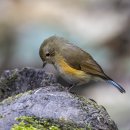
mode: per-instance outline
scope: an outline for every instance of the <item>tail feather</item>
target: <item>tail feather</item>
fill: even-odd
[[[126,92],[124,88],[120,85],[114,81],[109,77],[105,74],[103,75],[105,76],[100,77],[103,79],[114,86],[115,87],[122,93],[125,93]]]
[[[121,93],[125,93],[126,92],[121,85],[120,85],[111,79],[108,79],[107,82],[111,84],[117,88]]]

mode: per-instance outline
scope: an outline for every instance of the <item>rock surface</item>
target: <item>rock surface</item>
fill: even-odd
[[[107,112],[103,107],[99,105],[95,102],[91,100],[83,98],[71,93],[67,92],[65,88],[59,84],[57,82],[55,77],[51,74],[46,73],[42,70],[40,69],[24,68],[25,69],[18,70],[18,69],[11,71],[6,71],[1,75],[0,82],[0,100],[1,98],[0,107],[0,130],[10,130],[11,127],[16,123],[15,119],[16,117],[25,116],[34,116],[40,118],[52,119],[57,120],[63,120],[67,122],[72,122],[76,124],[80,127],[85,129],[86,130],[88,125],[92,130],[118,130],[118,129],[114,122],[110,117]]]

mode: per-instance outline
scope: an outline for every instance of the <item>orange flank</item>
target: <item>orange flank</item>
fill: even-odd
[[[81,78],[84,77],[86,77],[86,73],[83,72],[83,71],[72,68],[66,61],[65,63],[65,61],[62,57],[62,60],[59,60],[59,64],[58,62],[60,69],[61,67],[62,73],[65,73],[66,75],[70,75]]]

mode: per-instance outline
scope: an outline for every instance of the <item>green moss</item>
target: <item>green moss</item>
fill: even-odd
[[[19,123],[18,124],[14,124],[11,130],[91,130],[91,128],[90,127],[86,127],[86,128],[80,126],[80,127],[75,124],[71,123],[64,122],[51,120],[49,119],[43,119],[45,118],[39,119],[35,117],[21,116],[23,117],[20,117],[16,119]]]
[[[36,128],[30,125],[26,125],[24,122],[20,122],[19,125],[17,125],[15,124],[11,130],[38,130]]]
[[[89,124],[87,127],[87,130],[92,130],[91,126]]]

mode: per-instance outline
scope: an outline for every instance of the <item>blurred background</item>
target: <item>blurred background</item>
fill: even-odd
[[[10,69],[26,67],[28,66],[31,67],[42,68],[42,62],[39,56],[39,48],[43,40],[53,35],[61,36],[67,39],[71,42],[89,52],[102,67],[107,74],[116,81],[120,83],[125,88],[127,93],[123,94],[119,93],[116,89],[107,84],[97,84],[92,86],[85,90],[84,95],[89,98],[92,98],[105,107],[113,120],[115,121],[119,128],[119,130],[130,130],[130,66],[130,0],[0,0],[0,73],[6,69]]]

